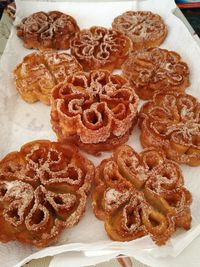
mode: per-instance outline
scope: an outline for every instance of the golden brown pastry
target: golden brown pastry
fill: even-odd
[[[125,62],[122,66],[123,74],[130,82],[134,87],[136,92],[141,99],[152,99],[154,93],[158,91],[167,92],[171,90],[179,92],[184,92],[189,85],[189,69],[186,63],[182,61],[182,60],[179,54],[173,51],[170,51],[156,47],[136,52],[131,54],[129,58]]]
[[[94,189],[92,194],[93,206],[93,210],[97,218],[104,220],[105,225],[105,229],[110,238],[117,241],[129,241],[149,234],[153,240],[158,245],[164,245],[178,227],[188,230],[191,224],[191,217],[190,206],[192,199],[190,192],[184,186],[183,178],[180,167],[175,162],[166,159],[165,155],[160,149],[152,148],[147,148],[139,154],[129,146],[124,145],[117,148],[109,159],[103,160],[100,165],[96,168],[95,183]]]
[[[89,29],[83,30],[76,33],[75,37],[71,40],[71,44],[70,46],[72,55],[74,55],[79,62],[83,67],[84,71],[99,69],[104,69],[112,71],[115,68],[120,68],[122,63],[124,62],[132,48],[131,40],[122,33],[119,32],[112,29],[106,29],[108,28],[94,26]]]
[[[167,35],[167,27],[164,22],[162,18],[157,14],[155,14],[149,11],[128,11],[115,18],[112,24],[113,29],[117,30],[125,34],[132,40],[133,46],[133,50],[140,50],[146,48],[158,46],[164,41]]]
[[[0,163],[0,241],[5,242],[16,240],[33,245],[37,247],[45,247],[52,243],[56,242],[61,232],[65,229],[77,224],[85,210],[86,202],[94,172],[94,167],[92,163],[79,154],[75,147],[45,140],[31,142],[24,145],[19,152],[13,152],[7,155]]]
[[[58,139],[62,142],[69,142],[77,145],[82,149],[89,153],[96,154],[101,151],[110,150],[127,141],[130,133],[136,121],[137,117],[138,98],[134,91],[127,81],[119,75],[114,75],[107,71],[103,70],[97,70],[99,71],[83,72],[78,72],[70,76],[62,83],[57,85],[52,92],[52,100],[51,121],[53,129],[57,135]]]
[[[24,57],[23,61],[17,65],[14,71],[14,75],[16,86],[16,88],[24,100],[30,103],[32,103],[38,100],[46,104],[50,105],[50,99],[51,91],[54,86],[60,82],[65,80],[67,76],[77,71],[83,70],[81,66],[74,57],[68,54],[63,52],[59,53],[55,51],[48,51],[44,52],[35,52],[28,55]]]
[[[144,147],[154,146],[158,149],[163,149],[169,159],[172,159],[179,163],[184,163],[192,166],[196,166],[200,165],[200,104],[197,99],[190,95],[176,92],[161,92],[154,95],[153,100],[146,103],[142,106],[140,113],[140,122],[141,134],[140,138],[141,142]]]
[[[80,30],[74,18],[61,12],[57,11],[53,11],[46,13],[41,11],[41,12],[34,13],[26,18],[22,19],[21,23],[16,27],[17,31],[17,36],[22,39],[26,48],[47,49],[68,49],[69,47],[70,40],[75,34],[75,33]]]

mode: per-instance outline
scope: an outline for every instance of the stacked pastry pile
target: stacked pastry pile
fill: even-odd
[[[61,231],[77,223],[85,210],[86,200],[90,190],[90,183],[94,181],[92,196],[93,209],[96,216],[105,222],[105,229],[112,240],[127,241],[148,235],[159,245],[165,244],[178,227],[188,230],[191,226],[191,218],[190,205],[193,199],[190,193],[184,186],[184,178],[178,163],[184,163],[194,166],[200,165],[200,103],[192,96],[185,94],[186,88],[190,85],[189,70],[188,66],[177,52],[157,47],[166,39],[168,32],[167,26],[159,15],[146,11],[128,11],[113,19],[112,28],[108,29],[100,26],[93,25],[88,29],[80,29],[75,19],[69,15],[56,11],[46,12],[37,12],[23,19],[16,29],[26,48],[41,49],[28,55],[15,68],[14,73],[16,88],[24,100],[31,103],[38,100],[51,106],[51,123],[58,139],[58,143],[47,141],[36,141],[23,146],[21,150],[7,155],[0,163],[0,222],[1,226],[0,239],[5,242],[15,239],[41,247],[56,241]],[[93,164],[80,154],[74,147],[75,145],[88,153],[96,155],[104,151],[113,151],[112,157],[102,161],[95,171]],[[141,143],[146,149],[139,154],[132,148],[125,145],[138,120],[141,133]],[[139,99],[148,100],[138,112]],[[121,69],[121,74],[113,74],[114,69]],[[59,49],[71,49],[66,52],[58,52]]]
[[[136,121],[138,102],[138,98],[134,91],[128,83],[127,80],[118,75],[111,74],[107,71],[99,70],[98,71],[84,72],[78,72],[66,78],[66,81],[55,87],[52,93],[52,103],[51,120],[53,128],[61,142],[71,142],[76,144],[81,148],[92,154],[96,154],[103,150],[111,150],[128,140],[129,134]]]

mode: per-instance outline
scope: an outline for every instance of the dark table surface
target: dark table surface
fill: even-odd
[[[181,9],[182,12],[185,16],[200,38],[200,8],[187,8],[185,9]]]

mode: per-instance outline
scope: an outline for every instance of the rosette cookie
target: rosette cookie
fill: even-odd
[[[65,82],[57,85],[52,92],[52,100],[51,121],[53,129],[56,133],[58,138],[61,142],[73,143],[89,153],[96,154],[101,151],[107,150],[111,150],[115,147],[127,141],[130,133],[136,121],[137,117],[138,98],[134,91],[127,81],[119,75],[115,75],[111,74],[107,71],[101,70],[96,71],[86,72],[78,72],[67,78]]]
[[[200,165],[200,104],[197,99],[190,95],[175,92],[161,93],[161,92],[154,95],[153,100],[144,104],[140,112],[140,122],[141,134],[140,138],[141,142],[144,147],[153,146],[158,149],[162,148],[165,152],[168,158],[174,160],[179,163],[184,163],[192,166],[196,166]]]
[[[85,71],[97,69],[104,69],[112,71],[115,68],[120,68],[122,64],[128,56],[130,51],[132,47],[131,40],[122,33],[114,30],[101,27],[94,26],[89,29],[78,31],[75,36],[71,41],[71,52],[77,59],[83,67]]]
[[[51,48],[52,49],[68,49],[69,47],[70,40],[75,34],[75,33],[80,30],[74,18],[61,12],[57,11],[52,11],[47,13],[43,12],[38,12],[33,14],[26,18],[22,19],[21,23],[16,27],[17,31],[17,36],[22,39],[26,48],[47,49]]]
[[[167,35],[167,27],[164,22],[162,18],[157,14],[155,14],[149,11],[128,11],[115,18],[112,24],[113,28],[127,35],[132,41],[134,50],[139,50],[150,47],[159,46],[165,39]]]
[[[192,199],[190,192],[184,186],[183,178],[179,165],[170,160],[167,160],[163,152],[159,149],[159,151],[154,148],[148,148],[139,154],[126,144],[117,148],[114,152],[111,158],[102,161],[100,165],[96,168],[95,183],[94,189],[92,194],[93,206],[93,210],[97,218],[104,220],[106,231],[110,238],[117,241],[129,241],[149,234],[158,246],[165,244],[175,231],[178,226],[188,230],[191,224],[191,217],[190,206]]]
[[[25,56],[22,62],[15,67],[14,74],[16,88],[24,100],[30,103],[36,102],[38,100],[46,104],[50,105],[50,99],[51,91],[56,84],[65,80],[67,76],[77,71],[83,70],[81,66],[74,57],[64,52],[60,53],[53,51],[47,51],[45,52],[35,52]]]
[[[179,54],[173,51],[169,51],[165,49],[157,48],[155,47],[133,53],[129,57],[122,66],[123,74],[130,82],[134,87],[136,92],[141,99],[152,99],[154,93],[158,91],[168,92],[170,90],[181,92],[184,92],[189,85],[189,70],[187,64],[183,62]]]
[[[0,241],[5,242],[16,240],[33,245],[37,247],[43,247],[56,242],[61,232],[65,229],[77,224],[85,210],[87,196],[89,192],[91,184],[91,180],[94,175],[94,167],[92,163],[77,152],[76,147],[64,145],[59,143],[42,140],[28,143],[22,147],[19,152],[13,152],[7,155],[0,163]]]

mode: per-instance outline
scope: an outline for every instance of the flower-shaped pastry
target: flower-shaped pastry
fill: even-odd
[[[162,18],[157,14],[155,14],[149,11],[128,11],[115,18],[112,24],[113,28],[127,35],[132,41],[134,50],[138,50],[151,47],[158,46],[163,42],[167,35],[167,27],[164,22]]]
[[[68,49],[69,47],[70,40],[79,29],[79,28],[74,18],[61,12],[57,11],[52,11],[47,13],[43,12],[38,12],[33,14],[28,17],[24,18],[18,26],[17,24],[17,35],[23,40],[25,48],[49,49],[49,48],[58,49]]]
[[[83,70],[81,66],[74,57],[68,54],[63,52],[59,53],[55,51],[47,51],[45,52],[35,52],[25,56],[22,62],[15,67],[14,74],[16,88],[24,100],[28,102],[28,103],[32,103],[38,100],[46,104],[50,105],[50,99],[51,91],[56,84],[65,80],[67,76],[77,71]]]
[[[180,163],[184,163],[193,166],[200,165],[200,103],[191,95],[173,92],[163,93],[160,92],[154,95],[153,100],[145,103],[141,109],[140,114],[141,142],[144,147],[153,146],[164,150],[168,158]]]
[[[56,133],[59,140],[63,142],[67,141],[76,144],[81,148],[92,154],[96,154],[101,151],[110,150],[119,145],[126,142],[133,126],[136,121],[137,115],[138,98],[134,91],[127,81],[119,75],[110,74],[108,71],[99,70],[97,71],[92,71],[88,73],[84,72],[78,72],[66,79],[64,83],[58,84],[54,89],[52,93],[52,103],[51,120],[53,129]]]
[[[192,199],[190,192],[185,189],[182,174],[178,164],[170,160],[167,160],[163,152],[154,148],[148,148],[139,154],[126,144],[117,148],[114,152],[111,158],[102,161],[100,165],[96,168],[95,185],[92,195],[93,203],[93,210],[97,218],[105,221],[105,228],[107,233],[111,239],[119,241],[129,241],[149,234],[154,241],[159,245],[164,245],[178,227],[188,230],[191,224],[190,206]]]
[[[71,227],[79,221],[85,209],[87,197],[91,184],[91,180],[94,175],[94,167],[92,163],[77,152],[75,147],[65,145],[54,142],[41,140],[31,142],[23,146],[19,152],[13,152],[7,155],[0,163],[0,241],[7,242],[13,240],[17,240],[21,242],[31,244],[38,247],[44,247],[56,241],[63,230],[67,228]]]
[[[159,90],[165,92],[172,90],[180,92],[184,92],[189,85],[189,70],[187,64],[182,61],[180,55],[173,51],[168,51],[168,50],[155,47],[133,53],[131,55],[125,62],[122,66],[123,74],[130,82],[134,87],[136,92],[141,99],[152,99],[154,93]]]
[[[75,36],[71,41],[71,52],[77,59],[81,64],[85,71],[97,69],[106,69],[111,71],[115,68],[120,68],[122,64],[128,56],[130,51],[132,47],[131,40],[122,33],[115,30],[95,26],[88,29],[77,32]]]

